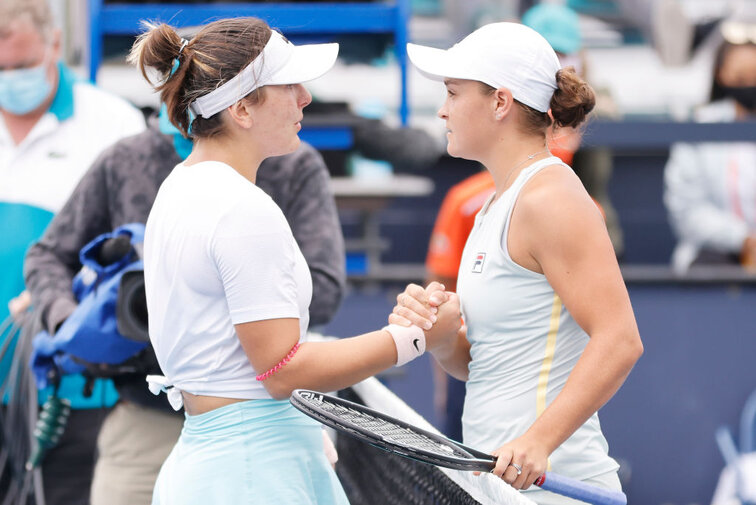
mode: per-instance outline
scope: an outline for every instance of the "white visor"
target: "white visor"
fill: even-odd
[[[268,85],[297,84],[315,79],[326,73],[335,63],[339,48],[338,43],[316,44],[297,46],[286,40],[279,32],[272,30],[270,39],[261,53],[246,67],[238,74],[211,92],[195,100],[190,106],[191,111],[198,116],[209,118],[237,102],[256,89]]]

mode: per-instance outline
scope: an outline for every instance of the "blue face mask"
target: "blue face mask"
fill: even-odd
[[[24,69],[0,71],[0,108],[14,115],[25,115],[40,107],[45,100],[50,94],[52,87],[47,78],[47,65],[43,64],[38,66]]]
[[[185,138],[177,128],[172,124],[168,118],[167,109],[166,105],[162,104],[159,115],[159,130],[164,134],[172,136],[174,148],[176,152],[182,160],[185,160],[191,152],[193,145],[191,139]]]

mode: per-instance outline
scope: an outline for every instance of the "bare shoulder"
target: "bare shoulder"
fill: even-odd
[[[545,274],[554,287],[561,286],[560,279],[573,277],[569,274],[584,268],[590,270],[598,264],[609,265],[616,262],[603,218],[597,206],[584,189],[580,181],[571,169],[562,165],[553,165],[540,170],[522,189],[512,215],[508,243],[510,255],[515,262],[533,271]]]
[[[517,206],[519,211],[528,213],[529,217],[552,217],[556,214],[562,215],[568,210],[578,211],[583,207],[590,211],[595,210],[595,205],[583,186],[580,180],[570,168],[560,164],[555,164],[543,168],[528,181],[523,188],[518,198]]]

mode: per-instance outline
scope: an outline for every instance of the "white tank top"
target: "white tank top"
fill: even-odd
[[[544,167],[563,163],[555,156],[534,163],[523,170],[510,187],[492,204],[490,198],[478,214],[463,253],[458,278],[458,291],[471,345],[471,358],[463,418],[463,442],[484,451],[491,451],[523,434],[561,390],[589,340],[588,336],[576,323],[544,276],[520,266],[510,258],[507,248],[507,234],[513,208],[519,194],[526,182]],[[550,470],[578,479],[585,479],[615,470],[619,467],[608,455],[608,445],[601,431],[598,416],[594,415],[554,452],[549,459]]]

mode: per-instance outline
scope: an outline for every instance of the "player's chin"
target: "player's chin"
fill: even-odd
[[[450,142],[448,142],[447,145],[447,152],[450,156],[455,157],[459,157],[456,150],[454,145]]]
[[[292,153],[298,149],[301,144],[301,141],[297,135],[294,135],[286,144],[279,147],[273,152],[268,155],[269,157],[280,156]]]
[[[453,158],[457,158],[470,159],[465,154],[463,150],[453,144],[446,145],[446,152]]]
[[[451,156],[457,158],[465,158],[464,148],[463,150],[455,141],[449,140],[447,144],[447,153]]]
[[[294,138],[292,139],[291,148],[291,152],[295,151],[301,144],[301,140],[298,135],[294,135]]]

